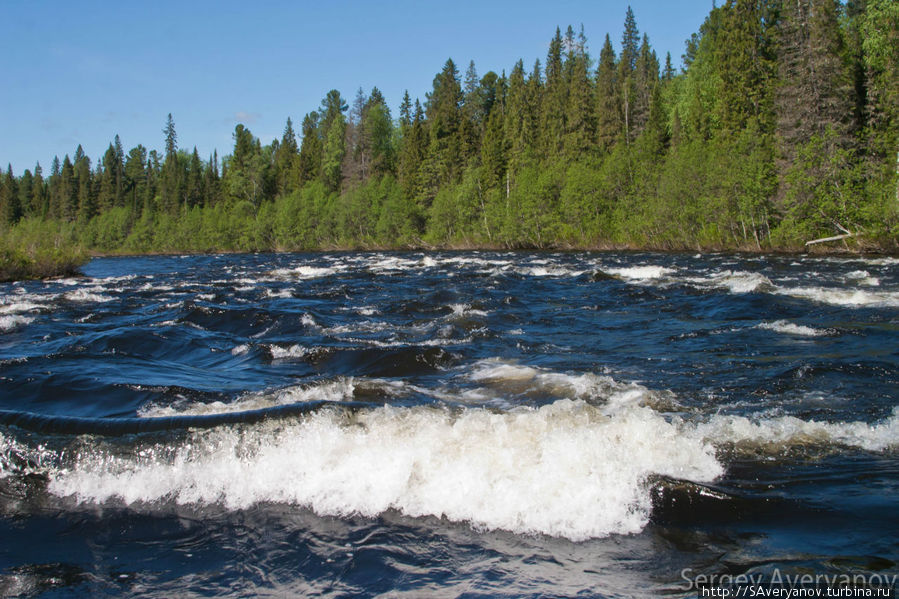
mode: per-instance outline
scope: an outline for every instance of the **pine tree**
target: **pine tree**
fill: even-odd
[[[596,76],[596,105],[597,145],[602,152],[609,152],[618,139],[623,136],[623,121],[619,99],[618,76],[615,54],[608,34],[607,33],[600,55]]]
[[[48,182],[49,205],[48,216],[53,219],[63,219],[63,205],[61,185],[61,173],[62,167],[58,156],[54,156],[51,166],[51,173]]]
[[[869,81],[865,114],[869,130],[868,137],[869,151],[875,156],[890,165],[896,185],[896,202],[899,203],[899,140],[899,50],[899,4],[891,0],[867,0],[865,13],[861,20],[862,46],[866,74]],[[893,164],[894,156],[898,162]]]
[[[114,204],[117,206],[123,206],[124,202],[124,187],[125,183],[124,176],[124,161],[125,159],[124,152],[119,135],[117,134],[114,139],[115,163],[114,161],[115,169],[114,177],[115,181],[115,199]]]
[[[753,0],[736,0],[728,3],[719,9],[720,21],[710,34],[714,37],[712,46],[715,70],[719,82],[715,93],[716,101],[715,115],[720,127],[728,131],[739,131],[747,127],[751,119],[762,125],[763,130],[769,130],[773,119],[771,88],[775,67],[771,54],[772,48],[771,32],[766,24],[771,20],[764,3]]]
[[[60,214],[61,218],[70,222],[74,220],[77,212],[78,202],[78,189],[75,177],[75,169],[68,155],[65,155],[60,172],[59,200]]]
[[[369,171],[371,176],[380,177],[395,171],[396,151],[394,145],[394,129],[389,107],[379,89],[374,87],[363,109],[363,128],[364,138],[363,143],[369,154]]]
[[[172,213],[178,209],[181,201],[182,175],[180,167],[178,163],[177,140],[173,118],[169,112],[166,125],[163,130],[165,137],[165,155],[160,178],[161,202],[161,208],[165,211]]]
[[[408,90],[405,90],[402,102],[399,109],[399,115],[400,133],[402,137],[405,137],[412,124],[412,105]]]
[[[564,138],[566,130],[565,115],[567,103],[567,87],[564,80],[563,72],[562,51],[563,43],[559,27],[550,43],[545,70],[545,89],[543,93],[541,130],[542,136],[542,148],[544,157],[556,156],[562,151]]]
[[[482,91],[474,61],[471,60],[465,75],[462,98],[462,107],[461,132],[463,154],[466,161],[477,153],[484,127],[486,126],[486,114],[483,109]]]
[[[844,61],[843,47],[838,18],[839,9],[836,0],[792,0],[783,4],[779,32],[777,61],[780,84],[776,89],[777,131],[785,163],[791,162],[799,145],[809,140],[814,135],[823,135],[828,128],[832,131],[836,144],[847,145],[850,139],[854,100],[852,83],[848,67]]]
[[[24,173],[19,179],[17,184],[18,190],[18,200],[22,217],[26,217],[34,215],[36,211],[34,205],[35,183],[33,175],[29,169],[25,169]]]
[[[626,14],[622,36],[621,46],[622,46],[620,61],[622,73],[625,77],[629,75],[636,69],[636,65],[639,54],[640,37],[632,7],[628,6]]]
[[[667,83],[674,79],[675,75],[676,75],[671,61],[671,56],[670,52],[666,52],[665,62],[662,74],[662,80]]]
[[[620,102],[625,141],[629,144],[636,136],[634,110],[638,95],[636,69],[639,56],[639,32],[633,12],[630,5],[627,10],[622,37],[622,49],[618,65],[618,85],[620,96]]]
[[[659,62],[649,43],[648,36],[644,35],[639,51],[635,69],[633,75],[632,99],[630,109],[630,118],[629,131],[632,140],[638,137],[644,129],[649,118],[650,106],[655,89],[659,83]]]
[[[413,119],[407,135],[403,139],[403,143],[398,166],[398,174],[399,182],[405,193],[407,198],[418,199],[423,192],[420,180],[420,170],[424,162],[427,153],[428,139],[423,109],[420,102],[416,98]]]
[[[188,208],[202,206],[204,201],[204,168],[195,145],[189,163],[185,193],[186,204]]]
[[[48,218],[49,206],[49,200],[43,176],[43,170],[39,162],[37,162],[34,171],[34,181],[32,199],[32,215],[44,219]]]
[[[76,196],[76,207],[77,218],[84,222],[88,221],[96,215],[97,211],[96,199],[93,193],[92,184],[92,177],[90,159],[84,153],[79,144],[75,154],[76,158],[74,166],[75,186],[77,187]]]
[[[348,108],[337,90],[330,90],[323,101],[320,110],[322,136],[321,171],[320,177],[323,184],[331,191],[339,191],[342,176],[341,169],[346,151],[345,138],[347,123],[344,113]]]
[[[283,134],[275,155],[276,188],[278,196],[284,196],[296,189],[298,181],[297,168],[299,153],[296,137],[291,120],[288,116]]]
[[[9,164],[3,181],[2,190],[2,197],[0,197],[0,204],[3,208],[3,219],[7,224],[12,225],[16,224],[22,217],[22,207],[19,198],[16,179],[13,175],[11,164]]]
[[[503,130],[503,116],[501,110],[493,110],[489,115],[483,140],[480,150],[486,188],[500,188],[505,182],[505,174],[508,151]]]
[[[204,172],[204,198],[203,202],[205,206],[215,206],[221,201],[220,180],[217,151],[214,151],[206,165]]]
[[[102,160],[98,166],[102,166],[102,173],[100,177],[100,188],[98,198],[98,207],[101,212],[108,210],[115,205],[117,192],[116,172],[119,171],[117,163],[117,155],[113,144],[110,144],[105,153]]]
[[[370,166],[370,152],[366,145],[363,116],[367,97],[360,86],[350,109],[345,131],[345,140],[344,144],[346,149],[341,168],[341,173],[344,189],[348,189],[356,186],[367,179]]]
[[[321,170],[322,146],[321,129],[319,125],[320,116],[318,112],[306,114],[301,125],[302,137],[298,161],[299,183],[302,184],[317,179]]]
[[[146,149],[140,144],[130,150],[124,164],[123,172],[124,176],[123,192],[125,197],[124,201],[132,213],[136,218],[140,214],[146,192],[147,179],[146,166],[148,158]]]
[[[428,95],[426,109],[429,134],[429,145],[426,165],[431,193],[436,194],[437,187],[456,182],[461,174],[463,141],[462,136],[462,114],[461,109],[463,96],[457,70],[452,59],[448,59],[440,73],[434,78],[432,91]]]
[[[505,137],[505,144],[508,149],[508,157],[511,162],[520,163],[529,145],[528,136],[530,126],[528,114],[529,110],[527,104],[527,89],[524,69],[522,60],[518,60],[509,75],[509,82],[505,113],[504,133]]]
[[[569,45],[565,65],[567,94],[567,101],[565,118],[566,132],[564,142],[565,154],[573,161],[595,150],[596,128],[594,90],[589,75],[589,57],[586,51],[586,40],[582,28],[577,41],[574,40],[570,26],[566,38]]]

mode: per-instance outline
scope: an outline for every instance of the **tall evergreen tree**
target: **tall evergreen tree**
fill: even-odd
[[[322,152],[323,145],[319,120],[320,116],[318,111],[306,114],[301,125],[302,137],[298,162],[299,182],[302,184],[317,179],[321,170]]]
[[[195,145],[189,163],[187,174],[187,179],[185,189],[185,203],[188,208],[192,208],[202,206],[204,201],[204,168]]]
[[[380,90],[376,86],[372,91],[363,109],[363,146],[369,154],[369,172],[371,176],[380,177],[395,171],[396,152],[394,138],[394,127],[389,108]]]
[[[597,143],[600,150],[607,153],[623,134],[623,122],[619,100],[618,77],[615,54],[608,34],[607,34],[600,54],[596,77],[596,105]]]
[[[32,199],[32,216],[36,216],[44,219],[48,217],[49,207],[48,196],[43,175],[43,170],[39,162],[37,162],[34,171],[34,181]]]
[[[182,174],[178,159],[177,137],[172,114],[169,112],[166,125],[163,130],[165,137],[165,155],[160,178],[161,206],[163,210],[171,213],[176,211],[181,204]]]
[[[344,113],[348,107],[337,90],[330,90],[323,101],[320,110],[322,136],[321,171],[321,180],[328,189],[335,192],[339,190],[342,176],[341,169],[346,151],[345,138],[347,123]]]
[[[13,174],[11,164],[7,168],[6,174],[3,180],[3,184],[1,189],[2,193],[0,204],[3,208],[3,219],[7,224],[12,225],[16,224],[22,217],[22,208],[18,193],[17,182]]]
[[[25,169],[24,174],[18,179],[17,186],[18,199],[22,217],[33,216],[36,211],[34,206],[35,200],[34,196],[35,192],[35,181],[30,169]]]
[[[284,196],[296,189],[299,177],[297,171],[299,152],[295,134],[290,117],[288,117],[282,137],[275,154],[276,187],[278,196]]]
[[[635,126],[635,105],[639,102],[637,98],[638,94],[636,70],[640,51],[639,47],[640,37],[633,12],[630,5],[627,10],[622,37],[622,49],[618,64],[618,87],[620,95],[620,102],[625,141],[629,143],[636,137]]]
[[[428,171],[432,193],[436,193],[437,187],[456,182],[461,174],[463,141],[462,136],[462,115],[461,111],[463,95],[456,67],[452,59],[448,59],[440,73],[434,78],[432,91],[428,95],[426,109],[429,132],[429,146],[426,167]]]
[[[545,157],[554,156],[562,151],[566,128],[565,117],[568,89],[564,81],[562,52],[563,44],[560,29],[557,27],[555,36],[550,42],[545,69],[545,89],[543,93],[541,116],[542,149]]]
[[[582,28],[577,39],[573,38],[573,32],[570,26],[566,37],[568,48],[565,65],[567,93],[567,102],[565,115],[566,131],[564,142],[565,155],[574,160],[594,151],[596,132],[594,89],[589,74],[590,60],[586,50],[586,38]]]
[[[659,64],[655,53],[651,48],[648,38],[645,33],[639,50],[635,69],[633,74],[632,99],[630,106],[630,118],[629,131],[632,139],[636,138],[643,131],[649,118],[650,107],[655,89],[659,83]]]
[[[794,0],[783,3],[779,30],[777,63],[780,82],[776,90],[777,130],[785,163],[792,163],[797,147],[814,135],[822,135],[830,128],[836,142],[844,146],[850,139],[854,100],[850,72],[844,60],[843,44],[838,20],[839,8],[836,0]]]
[[[147,150],[140,144],[130,150],[124,164],[124,201],[134,215],[139,216],[146,194],[147,179],[146,166],[148,158]]]

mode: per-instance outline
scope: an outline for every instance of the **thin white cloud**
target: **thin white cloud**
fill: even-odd
[[[242,123],[249,125],[256,123],[260,119],[262,115],[258,113],[249,112],[245,111],[239,111],[234,113],[232,121]]]

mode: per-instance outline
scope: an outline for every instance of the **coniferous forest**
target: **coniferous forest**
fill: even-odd
[[[5,245],[0,243],[0,262],[21,266],[43,260],[51,271],[82,259],[76,248],[104,253],[430,247],[734,249],[745,250],[801,249],[808,240],[837,237],[814,247],[895,251],[899,242],[899,189],[896,170],[899,147],[899,4],[893,0],[730,0],[711,11],[700,30],[689,39],[676,67],[671,56],[659,57],[628,8],[617,54],[609,35],[589,46],[583,29],[555,30],[546,58],[486,73],[446,60],[425,98],[405,97],[394,111],[377,88],[347,98],[334,89],[297,124],[288,117],[282,137],[265,144],[241,123],[235,127],[230,154],[204,157],[178,136],[171,113],[161,133],[162,152],[141,145],[125,150],[117,135],[103,155],[92,160],[81,149],[17,175],[9,167],[0,179],[0,217]]]

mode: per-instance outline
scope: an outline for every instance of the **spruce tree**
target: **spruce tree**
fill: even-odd
[[[32,199],[32,215],[44,219],[48,218],[49,207],[48,196],[43,175],[43,170],[39,162],[37,162],[34,171],[34,181]]]
[[[560,31],[557,27],[555,36],[550,42],[545,69],[545,89],[542,96],[541,124],[542,142],[542,149],[544,157],[556,156],[562,151],[564,138],[566,130],[565,116],[568,90],[564,79],[562,53],[563,43]]]
[[[22,218],[22,207],[19,198],[16,179],[13,175],[11,164],[9,164],[3,181],[2,190],[2,201],[0,204],[3,208],[3,218],[6,223],[10,225],[16,224]]]
[[[322,149],[322,141],[320,123],[320,115],[317,111],[305,115],[301,126],[302,136],[298,161],[298,172],[300,185],[318,178],[321,169]]]
[[[844,60],[843,46],[838,17],[839,7],[836,0],[794,0],[783,4],[778,38],[777,63],[780,82],[776,89],[777,131],[786,164],[793,161],[797,147],[815,135],[823,135],[828,129],[832,131],[834,141],[841,145],[847,144],[850,139],[854,101],[852,81],[848,67]]]
[[[204,168],[195,145],[189,162],[185,192],[185,200],[187,208],[192,208],[202,206],[204,201]]]
[[[565,117],[566,131],[564,142],[565,155],[571,160],[577,160],[594,151],[596,132],[594,89],[589,76],[589,57],[586,51],[586,39],[582,29],[576,42],[573,37],[570,26],[565,40],[570,39],[565,65],[567,92],[567,100]]]
[[[29,169],[25,169],[24,173],[19,179],[17,183],[18,189],[18,200],[22,217],[33,216],[35,213],[34,203],[35,185],[34,177]]]
[[[637,98],[638,92],[636,71],[639,54],[639,32],[633,12],[630,5],[627,10],[622,37],[622,49],[618,65],[618,87],[620,95],[620,102],[625,141],[629,144],[636,136],[635,127],[635,106],[638,102]]]
[[[166,125],[163,130],[165,138],[165,154],[160,177],[161,207],[165,212],[173,213],[179,208],[181,200],[182,174],[178,163],[177,144],[177,138],[172,114],[168,113]]]
[[[463,142],[462,118],[462,103],[463,97],[456,67],[452,59],[448,59],[440,73],[434,78],[432,91],[428,95],[426,110],[429,133],[429,145],[426,165],[429,174],[431,193],[436,194],[437,187],[456,182],[461,175]]]
[[[608,34],[607,34],[600,54],[596,77],[596,107],[597,141],[598,148],[603,152],[609,152],[618,139],[623,136],[623,122],[619,100],[618,77],[615,54]]]
[[[323,184],[331,191],[339,191],[342,176],[341,169],[346,151],[345,138],[347,123],[344,113],[348,108],[337,90],[330,90],[323,101],[320,110],[322,136],[321,167],[320,177]]]

